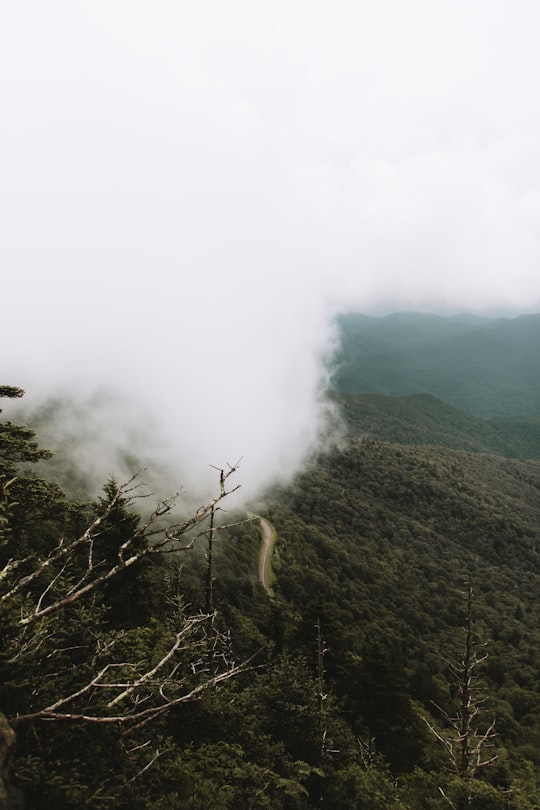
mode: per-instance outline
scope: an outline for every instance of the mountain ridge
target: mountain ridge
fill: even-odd
[[[478,417],[463,411],[429,394],[401,395],[365,394],[359,395],[334,393],[331,398],[339,407],[348,429],[352,434],[369,439],[415,445],[434,445],[473,452],[488,453],[519,459],[540,459],[540,418],[515,417],[504,419]]]
[[[523,315],[512,318],[489,319],[478,316],[437,316],[414,313],[399,313],[378,318],[351,313],[340,315],[337,321],[341,344],[334,358],[331,386],[342,393],[411,395],[418,393],[428,393],[476,416],[505,418],[515,416],[527,417],[540,415],[540,315]]]

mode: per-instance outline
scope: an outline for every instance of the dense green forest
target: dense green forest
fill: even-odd
[[[505,419],[478,417],[464,412],[428,394],[419,394],[408,396],[392,396],[377,394],[353,395],[333,393],[333,398],[345,420],[349,432],[362,438],[394,442],[402,444],[421,444],[434,445],[475,452],[493,453],[513,458],[540,458],[540,416],[522,417],[517,416]]]
[[[216,497],[194,515],[176,515],[171,500],[150,513],[135,480],[123,488],[110,479],[97,502],[74,502],[55,484],[32,472],[48,461],[30,429],[4,420],[0,425],[0,609],[2,613],[0,663],[2,806],[9,808],[227,808],[413,810],[448,807],[523,810],[540,807],[540,459],[535,431],[527,449],[528,422],[473,418],[429,397],[360,397],[335,395],[348,429],[338,447],[315,455],[291,485],[273,487],[253,509],[270,520],[276,532],[271,594],[265,592],[257,575],[261,530],[257,518],[220,511],[220,502],[241,480],[241,469],[218,472]],[[7,410],[22,392],[4,386]]]

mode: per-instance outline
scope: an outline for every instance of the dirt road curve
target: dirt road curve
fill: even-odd
[[[265,519],[259,516],[262,532],[262,543],[259,558],[259,578],[264,588],[268,595],[274,596],[269,584],[269,575],[270,565],[274,542],[274,531],[272,525]]]

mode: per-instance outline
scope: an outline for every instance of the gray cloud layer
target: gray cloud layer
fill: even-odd
[[[83,400],[102,387],[118,395],[117,436],[144,422],[161,452],[180,472],[243,456],[246,490],[296,466],[321,427],[322,362],[333,346],[332,315],[336,310],[537,311],[540,307],[540,135],[538,30],[540,9],[535,2],[446,2],[442,0],[362,2],[150,2],[146,1],[35,2],[5,4],[0,14],[0,85],[4,123],[0,134],[3,307],[0,334],[5,382],[24,386],[35,399],[63,390]]]

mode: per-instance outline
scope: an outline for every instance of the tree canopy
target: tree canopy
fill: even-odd
[[[340,448],[316,455],[290,485],[273,487],[256,509],[274,529],[273,588],[268,594],[257,577],[262,528],[256,516],[219,510],[234,485],[235,465],[218,472],[217,495],[193,514],[184,515],[175,497],[148,510],[138,476],[123,486],[110,478],[97,502],[71,502],[58,486],[32,473],[32,462],[46,458],[30,428],[3,421],[0,431],[0,708],[1,766],[0,807],[57,808],[227,808],[412,810],[454,807],[531,810],[540,804],[539,637],[540,595],[540,470],[539,463],[433,444],[365,440],[352,422]],[[465,768],[452,764],[448,751],[461,752],[464,732],[470,757]],[[483,735],[493,748],[483,748],[481,768],[471,758]],[[4,386],[5,395],[19,397],[23,392]]]

